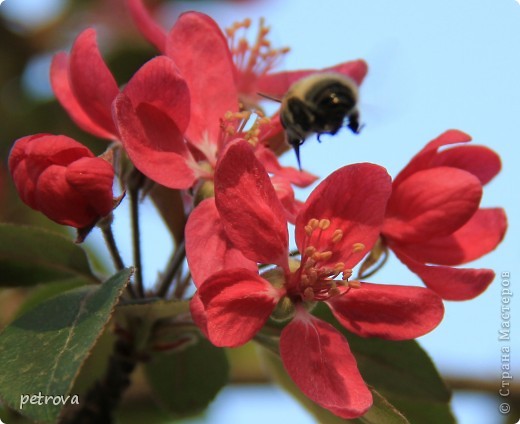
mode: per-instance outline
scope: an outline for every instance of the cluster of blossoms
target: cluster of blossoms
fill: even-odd
[[[252,45],[238,35],[251,24],[246,20],[224,33],[210,17],[196,12],[183,13],[168,33],[152,20],[139,0],[127,1],[140,31],[161,53],[143,65],[120,90],[98,49],[93,28],[80,33],[69,53],[58,53],[52,62],[51,79],[54,92],[73,120],[85,131],[112,142],[148,180],[168,188],[182,190],[189,217],[185,229],[186,258],[197,290],[190,303],[193,321],[215,346],[235,347],[252,340],[271,319],[285,324],[279,338],[279,352],[286,371],[306,396],[340,417],[351,418],[364,414],[372,404],[372,396],[360,373],[345,337],[329,323],[311,314],[318,303],[323,301],[343,328],[361,336],[397,340],[413,339],[431,331],[443,319],[443,300],[468,300],[482,293],[495,277],[492,270],[454,268],[492,251],[503,238],[507,224],[503,209],[479,209],[483,186],[500,171],[500,158],[487,147],[465,145],[471,138],[458,130],[447,131],[422,149],[393,181],[383,167],[368,163],[348,165],[326,177],[303,203],[295,199],[293,185],[305,187],[316,181],[315,175],[279,164],[277,154],[283,151],[283,130],[277,113],[268,118],[261,113],[259,91],[281,98],[293,82],[317,70],[273,73],[272,68],[286,49],[272,49],[266,38],[268,29],[261,23],[256,43]],[[91,228],[117,206],[112,190],[115,173],[110,154],[96,157],[86,147],[66,136],[39,134],[18,139],[10,154],[9,167],[22,201],[58,223],[82,229]],[[375,262],[390,249],[427,287],[367,283],[363,273],[353,279],[353,269],[366,257],[365,264]],[[356,60],[323,70],[342,73],[361,85],[368,68],[364,61]],[[289,253],[288,223],[294,224],[297,255]],[[244,127],[254,114],[258,118],[247,131]]]

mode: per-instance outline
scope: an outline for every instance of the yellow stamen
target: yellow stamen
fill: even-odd
[[[350,288],[357,289],[361,287],[361,285],[360,281],[356,280],[353,280],[348,282],[348,285]]]
[[[365,245],[362,243],[354,243],[352,247],[352,252],[354,253],[358,253],[362,252],[365,248]]]
[[[343,237],[343,232],[341,229],[337,229],[333,232],[332,237],[332,242],[334,243],[338,243]]]
[[[314,300],[314,292],[312,288],[311,287],[307,287],[303,292],[303,299],[306,301],[310,301]]]
[[[326,219],[321,219],[318,224],[318,227],[323,230],[325,230],[329,228],[331,224],[330,220]]]

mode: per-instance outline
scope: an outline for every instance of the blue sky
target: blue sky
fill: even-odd
[[[424,144],[447,129],[456,128],[471,134],[475,144],[483,144],[497,151],[503,158],[503,171],[485,189],[482,206],[504,206],[509,217],[510,228],[504,241],[496,251],[469,266],[495,269],[496,273],[510,272],[513,286],[512,321],[513,329],[520,325],[520,289],[515,289],[516,279],[520,279],[520,232],[519,228],[520,136],[520,6],[515,0],[440,0],[433,2],[366,0],[257,0],[247,4],[216,5],[209,2],[178,2],[177,10],[187,10],[197,4],[224,26],[244,17],[258,18],[264,16],[272,28],[272,40],[275,45],[291,46],[291,51],[282,64],[282,69],[317,68],[329,66],[349,59],[364,58],[371,68],[361,90],[361,114],[366,125],[361,135],[355,137],[347,129],[332,137],[324,137],[321,144],[311,138],[302,149],[302,162],[305,168],[323,177],[344,164],[369,161],[385,166],[394,176]],[[500,321],[500,282],[498,278],[482,296],[469,302],[447,302],[445,320],[435,331],[419,340],[442,371],[454,375],[464,375],[498,380],[500,376],[500,344],[498,340]],[[211,412],[208,422],[242,422],[237,417],[225,418],[222,411],[238,410],[245,405],[265,422],[262,411],[275,410],[287,418],[305,424],[305,415],[290,398],[278,395],[244,397],[239,399],[226,391]],[[455,398],[456,412],[462,424],[487,424],[499,418],[493,399],[461,395]],[[417,283],[415,276],[396,260],[392,260],[372,281],[395,283]],[[145,260],[146,271],[153,281],[155,263],[160,265],[166,258],[154,251]],[[150,220],[150,238],[161,240],[161,230]],[[513,373],[520,378],[520,361],[513,353]],[[287,164],[296,165],[294,156],[291,152],[282,159]],[[126,217],[122,211],[115,221],[124,229]],[[0,9],[27,0],[7,0]],[[174,18],[166,13],[162,17],[165,23],[172,23]]]

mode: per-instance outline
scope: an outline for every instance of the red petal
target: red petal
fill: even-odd
[[[287,223],[283,207],[278,199],[266,170],[256,158],[249,144],[243,140],[229,146],[217,166],[215,173],[215,199],[226,233],[234,245],[248,258],[256,262],[276,264],[288,269],[288,236]]]
[[[174,123],[164,114],[159,110],[145,103],[141,104],[136,112],[133,107],[130,99],[122,92],[117,98],[114,104],[114,114],[124,147],[134,165],[145,175],[151,179],[169,188],[185,189],[191,187],[196,180],[197,176],[195,172],[196,166],[185,145],[183,137]]]
[[[125,87],[123,91],[129,98],[136,109],[142,102],[153,106],[169,117],[172,122],[174,122],[180,132],[184,132],[188,125],[190,117],[190,95],[188,87],[186,83],[179,73],[173,61],[165,56],[159,56],[149,61],[142,66]]]
[[[419,243],[403,244],[399,244],[399,248],[415,260],[422,263],[431,263],[445,265],[459,265],[477,259],[495,249],[502,240],[505,234],[507,227],[507,218],[504,210],[499,208],[492,209],[479,209],[466,224],[452,234],[448,236],[436,238]]]
[[[321,72],[337,72],[352,78],[360,86],[368,70],[367,63],[362,59],[346,62],[324,69],[311,69],[274,73],[268,74],[263,76],[258,79],[257,84],[258,92],[267,94],[275,98],[281,99],[289,89],[291,85],[300,79],[310,74]]]
[[[494,271],[487,269],[461,269],[444,266],[431,266],[422,264],[414,260],[392,245],[392,249],[396,255],[410,270],[418,275],[427,287],[434,291],[445,300],[454,300],[459,301],[472,299],[476,297],[486,290],[493,280],[495,275]]]
[[[240,268],[222,270],[208,278],[199,288],[198,292],[206,311],[207,321],[207,329],[210,341],[216,346],[235,347],[250,341],[263,326],[273,311],[281,296],[281,292],[276,289],[267,281],[254,272]]]
[[[216,208],[214,198],[205,200],[196,207],[190,215],[185,229],[186,239],[186,254],[191,274],[194,282],[197,287],[210,276],[216,272],[224,269],[235,268],[245,268],[251,271],[257,271],[257,267],[256,263],[244,257],[242,253],[232,245],[227,237],[222,224],[221,219]]]
[[[443,318],[444,310],[442,299],[432,291],[426,288],[405,286],[362,283],[360,288],[350,290],[342,295],[331,298],[327,302],[335,316],[342,325],[350,331],[364,337],[377,337],[390,340],[407,340],[421,336],[429,332],[437,326]]]
[[[319,250],[332,250],[333,256],[325,263],[320,262],[321,266],[343,262],[346,268],[353,268],[371,248],[379,236],[380,231],[384,218],[385,208],[391,189],[391,180],[385,169],[377,165],[364,163],[346,166],[334,172],[315,188],[303,206],[296,220],[296,242],[299,250],[303,251],[310,243]],[[330,227],[322,232],[319,241],[312,239],[308,242],[304,227],[311,218],[320,219],[329,219],[331,223]],[[334,245],[331,241],[332,235],[336,229],[341,229],[344,237]],[[365,244],[365,249],[357,253],[352,252],[354,243],[361,243]]]
[[[220,122],[227,111],[238,111],[238,97],[234,81],[234,67],[226,39],[216,23],[209,17],[203,14],[195,12],[188,12],[181,15],[169,34],[166,49],[167,53],[174,61],[189,86],[191,101],[191,116],[189,128],[186,134],[190,142],[206,154],[211,154],[218,140],[221,129]]]
[[[53,165],[47,168],[39,176],[35,189],[35,199],[36,209],[40,211],[50,219],[62,225],[69,225],[77,228],[81,228],[89,226],[101,217],[90,206],[82,194],[71,188],[66,179],[66,168],[61,166]]]
[[[97,46],[95,29],[87,29],[80,34],[76,40],[73,46],[70,57],[70,71],[69,75],[71,88],[77,101],[85,113],[98,125],[106,131],[112,134],[116,134],[116,130],[115,125],[112,119],[112,103],[119,92],[118,85],[102,58]]]
[[[398,186],[405,179],[412,174],[418,171],[429,168],[432,161],[437,154],[439,148],[445,145],[467,142],[471,141],[471,136],[459,130],[448,130],[435,139],[431,141],[415,156],[412,159],[409,163],[397,176],[394,180],[394,187]]]
[[[416,172],[398,185],[394,189],[387,208],[387,216],[383,230],[384,236],[405,242],[417,242],[451,234],[467,222],[474,214],[478,208],[482,194],[482,187],[478,178],[468,172],[455,168],[439,167]]]
[[[54,92],[58,100],[74,122],[82,129],[100,138],[112,139],[115,137],[113,132],[106,130],[91,119],[85,112],[78,102],[74,95],[70,86],[69,75],[69,60],[68,56],[64,51],[54,56],[51,64],[50,73],[51,84]]]
[[[143,4],[141,0],[126,0],[126,3],[136,26],[144,37],[161,52],[165,52],[167,35],[165,30],[156,23]]]
[[[77,191],[97,214],[100,218],[107,215],[113,210],[113,194],[112,190],[114,175],[114,170],[111,164],[101,158],[82,158],[74,162],[66,168],[66,179],[69,185]]]
[[[267,172],[278,176],[285,179],[298,187],[307,187],[316,181],[318,177],[305,171],[298,170],[293,167],[282,167],[273,151],[259,146],[255,151],[256,156],[266,168]]]
[[[343,418],[355,418],[364,414],[372,404],[372,396],[358,370],[356,361],[350,350],[348,343],[340,333],[329,324],[314,317],[307,313],[301,312],[283,329],[280,340],[280,352],[283,363],[289,375],[303,393],[313,401],[337,415]]]
[[[196,292],[190,302],[190,311],[194,322],[199,328],[206,337],[209,338],[207,327],[207,318],[205,309],[201,299],[198,292]]]
[[[51,165],[55,165],[66,166],[80,158],[86,157],[90,158],[94,156],[87,147],[68,137],[45,134],[37,134],[18,139],[13,146],[10,153],[9,162],[9,166],[14,182],[22,200],[32,208],[38,209],[35,199],[35,192],[36,184],[42,172]]]
[[[447,166],[462,169],[467,171],[478,177],[483,185],[487,183],[498,174],[501,169],[501,161],[500,157],[495,151],[483,146],[458,146],[442,151],[433,157],[430,166]]]
[[[285,210],[286,216],[287,221],[291,223],[295,223],[296,216],[302,205],[301,202],[297,201],[295,198],[294,192],[290,183],[286,180],[275,175],[271,179],[271,181],[278,197]]]

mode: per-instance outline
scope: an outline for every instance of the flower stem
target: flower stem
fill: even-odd
[[[160,297],[165,297],[175,277],[179,271],[184,260],[186,255],[185,246],[184,240],[182,240],[175,250],[162,277],[157,294]]]
[[[112,229],[113,216],[111,214],[110,216],[101,221],[98,225],[100,227],[104,237],[105,242],[109,251],[117,271],[124,269],[125,267],[123,260],[118,249]],[[136,295],[132,285],[128,284],[126,289],[128,293],[132,298],[136,298]]]
[[[114,422],[114,412],[120,401],[123,393],[130,384],[130,376],[135,368],[138,361],[133,340],[119,337],[115,343],[113,353],[109,359],[105,375],[92,386],[85,396],[80,409],[76,410],[65,410],[65,413],[58,424],[74,424],[105,423],[110,424]]]
[[[133,242],[133,251],[134,263],[136,268],[135,281],[138,297],[144,298],[145,296],[143,282],[142,264],[141,247],[140,227],[139,218],[139,190],[133,187],[129,189],[131,219]]]

